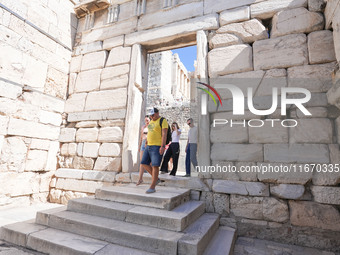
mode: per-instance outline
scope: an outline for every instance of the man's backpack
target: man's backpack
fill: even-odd
[[[166,140],[166,144],[169,144],[171,142],[172,138],[171,129],[169,124],[168,122],[167,136]],[[162,126],[163,120],[166,118],[162,117],[161,116],[160,122],[160,126],[162,130]]]

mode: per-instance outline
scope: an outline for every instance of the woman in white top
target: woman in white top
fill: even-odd
[[[147,138],[148,131],[148,127],[150,120],[148,116],[145,116],[145,120],[144,118],[145,124],[141,129],[140,141],[139,144],[140,160],[142,159],[144,151],[145,151]],[[138,186],[139,185],[142,183],[143,183],[143,176],[144,170],[142,166],[140,168],[139,175],[139,179],[136,185]]]
[[[162,173],[168,173],[168,163],[171,157],[172,157],[173,161],[173,168],[169,175],[171,175],[175,176],[177,171],[179,155],[180,151],[179,140],[180,140],[181,130],[176,122],[173,122],[171,126],[172,136],[172,141],[168,149],[165,154],[162,164],[161,169]]]

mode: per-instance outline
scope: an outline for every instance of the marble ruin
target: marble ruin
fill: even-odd
[[[204,166],[220,164],[235,166],[245,165],[334,164],[340,164],[340,0],[180,0],[174,1],[152,0],[46,0],[26,1],[1,0],[0,8],[0,205],[28,204],[38,200],[66,204],[71,199],[93,195],[98,188],[115,184],[136,182],[138,177],[138,136],[146,105],[145,92],[148,81],[147,55],[186,46],[197,45],[197,78],[213,85],[216,79],[233,79],[241,88],[248,86],[253,88],[254,98],[264,110],[270,106],[272,84],[269,79],[280,79],[280,87],[304,87],[312,93],[312,98],[306,106],[313,116],[305,116],[296,108],[288,108],[288,116],[299,121],[299,126],[293,130],[285,128],[213,128],[211,119],[232,119],[231,96],[227,93],[222,93],[223,106],[217,107],[209,100],[208,116],[200,116],[199,153],[200,164]],[[191,198],[205,202],[206,211],[221,214],[220,224],[236,228],[239,236],[248,236],[339,252],[340,242],[340,172],[324,173],[311,172],[305,173],[278,174],[272,173],[238,173],[218,174],[200,173],[199,178],[170,184],[191,189]],[[270,116],[258,117],[247,110],[243,118],[247,120],[259,118],[282,119],[276,111]],[[179,86],[174,94],[188,98],[190,93]],[[307,78],[309,82],[298,82]],[[188,78],[185,74],[177,77]]]

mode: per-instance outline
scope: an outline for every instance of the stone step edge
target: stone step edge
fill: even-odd
[[[201,201],[189,201],[177,207],[171,211],[165,211],[160,209],[140,206],[136,205],[131,205],[131,208],[126,207],[122,209],[118,207],[125,204],[109,201],[103,201],[99,200],[96,204],[91,204],[92,201],[96,201],[94,198],[80,198],[69,201],[67,208],[68,211],[83,213],[100,217],[124,221],[137,224],[150,226],[165,229],[172,231],[182,231],[201,216],[204,212],[205,208],[205,203]],[[193,204],[187,212],[180,212],[181,208],[189,204]],[[82,208],[82,205],[99,208],[96,210],[92,210],[88,208]],[[150,225],[148,218],[154,218],[154,224]],[[112,204],[117,204],[117,208],[112,208]],[[45,213],[54,213],[53,211]],[[80,204],[80,208],[76,207]],[[138,212],[142,210],[142,214]],[[115,211],[120,215],[116,215]],[[150,213],[146,212],[150,210]],[[160,222],[160,224],[156,223]]]

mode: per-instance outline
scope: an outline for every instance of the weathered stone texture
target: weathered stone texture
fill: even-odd
[[[83,157],[97,158],[98,156],[99,148],[100,144],[98,143],[86,143],[85,141],[83,149]]]
[[[263,159],[263,149],[262,145],[248,144],[234,144],[218,143],[214,143],[211,148],[211,159],[214,160],[240,161],[255,161],[255,162],[264,160]]]
[[[304,8],[299,8],[295,9],[282,11],[278,13],[273,17],[272,24],[271,36],[272,38],[290,34],[309,33],[315,31],[322,30],[324,26],[324,19],[322,13],[310,12]]]
[[[273,123],[265,122],[265,125],[262,127],[249,127],[249,143],[264,143],[262,144],[271,143],[288,143],[288,128],[287,128],[280,126],[282,125],[273,127],[272,124]]]
[[[312,186],[311,189],[314,199],[314,201],[321,203],[326,204],[340,205],[340,187],[330,187],[316,186]]]
[[[83,56],[81,64],[81,71],[83,71],[95,69],[100,69],[104,67],[105,65],[108,54],[107,51],[100,51],[98,52],[97,52],[86,54]]]
[[[294,87],[305,88],[312,92],[327,92],[332,86],[331,74],[335,67],[335,63],[327,63],[329,64],[313,65],[309,65],[299,66],[288,68],[288,87]]]
[[[236,73],[250,71],[253,69],[252,58],[252,48],[248,45],[234,45],[232,46],[224,47],[211,50],[208,55],[209,70],[209,74],[210,78],[214,78],[220,75],[225,75],[231,73]]]
[[[99,142],[122,142],[123,138],[123,133],[122,128],[118,127],[104,127],[100,129],[98,139]]]
[[[120,88],[118,89],[112,90],[108,90],[95,92],[91,92],[87,95],[85,107],[85,111],[104,110],[109,109],[122,108],[126,107],[127,97],[127,89],[125,88]]]
[[[121,146],[119,144],[115,143],[104,143],[100,146],[99,151],[99,156],[109,157],[111,156],[113,157],[122,155],[121,154]]]
[[[308,39],[309,63],[312,64],[317,64],[331,62],[336,60],[335,50],[334,47],[333,34],[332,32],[328,30],[323,30],[325,31],[319,31],[313,32],[308,35]]]
[[[76,141],[79,142],[96,142],[98,137],[98,129],[96,128],[81,128],[77,130],[76,135]]]
[[[236,35],[232,34],[224,33],[222,34],[217,34],[213,35],[209,41],[209,48],[211,49],[216,48],[229,46],[237,44],[243,44],[242,40]]]
[[[248,20],[250,19],[250,7],[248,6],[243,6],[245,7],[241,7],[229,10],[224,11],[220,13],[220,26],[223,26],[232,23]]]
[[[104,68],[101,74],[101,81],[114,78],[115,77],[121,76],[128,73],[129,71],[129,65],[127,64],[123,64],[125,65],[119,65],[117,66]]]
[[[254,18],[267,19],[273,17],[275,13],[285,9],[291,9],[301,7],[307,7],[307,0],[267,0],[269,1],[264,1],[257,3],[251,5],[251,17]]]
[[[258,182],[242,182],[238,181],[222,180],[214,180],[213,183],[212,189],[213,191],[218,193],[235,194],[241,195],[260,196],[269,196],[269,189],[268,185]]]
[[[37,150],[30,150],[27,155],[26,163],[25,168],[26,171],[41,171],[45,170],[45,168],[47,160],[48,153],[47,151]]]
[[[277,38],[265,40],[257,41],[253,44],[254,58],[254,70],[264,69],[281,68],[285,68],[298,65],[303,65],[308,64],[308,55],[306,39],[306,35],[302,34],[296,35],[288,35]]]
[[[290,143],[322,143],[326,144],[328,143],[332,143],[332,137],[333,139],[332,130],[332,124],[330,120],[325,118],[313,118],[311,119],[300,119],[298,125],[290,130]]]
[[[74,92],[87,92],[97,90],[99,90],[100,85],[100,81],[101,69],[92,69],[94,70],[83,71],[85,72],[80,72],[77,78]]]
[[[118,46],[122,46],[124,43],[124,36],[119,36],[117,37],[109,38],[103,41],[103,49],[107,50],[111,50],[113,48]]]
[[[328,146],[323,144],[289,144],[291,145],[285,144],[269,144],[264,146],[264,158],[265,162],[291,163],[329,163],[330,159],[329,160],[329,155]]]
[[[216,31],[217,34],[221,34],[226,33],[233,34],[237,36],[245,43],[253,43],[253,42],[258,40],[267,39],[268,37],[268,33],[265,28],[260,21],[256,19],[251,20],[239,23],[235,23],[223,26]]]
[[[3,171],[10,171],[23,172],[25,167],[25,161],[27,153],[27,148],[23,140],[17,137],[9,137],[7,138],[3,138],[2,145],[2,147],[0,159],[0,170]],[[5,190],[7,189],[2,189]]]
[[[265,220],[279,222],[285,222],[289,220],[289,211],[287,203],[282,200],[270,197],[265,197],[263,200],[263,219]]]
[[[62,142],[74,142],[75,140],[76,133],[76,129],[72,128],[62,128],[60,132],[59,141]]]
[[[94,169],[94,170],[107,171],[120,172],[121,170],[122,165],[122,161],[120,157],[114,157],[116,158],[108,157],[98,157],[95,164]]]
[[[210,139],[211,143],[243,143],[248,142],[248,131],[247,127],[243,128],[236,127],[236,126],[232,127],[225,125],[220,125],[222,126],[211,127],[210,134]]]
[[[302,201],[296,202],[298,201],[289,201],[290,213],[290,221],[293,225],[305,227],[311,227],[325,229],[327,230],[340,231],[340,214],[337,209],[330,205],[325,205],[313,202]]]
[[[130,62],[131,54],[131,47],[115,47],[117,48],[113,48],[110,52],[110,54],[106,64],[106,67],[117,65],[125,64]]]
[[[224,216],[228,215],[230,211],[229,206],[229,196],[224,194],[215,194],[217,193],[213,194],[213,201],[215,212],[215,213],[219,213],[220,215]],[[199,200],[198,198],[197,200]]]
[[[302,197],[305,191],[305,187],[302,185],[282,184],[278,184],[280,185],[271,185],[270,188],[270,192],[271,194],[280,198],[287,199],[294,199],[294,200],[298,199]]]
[[[72,164],[72,167],[75,169],[83,169],[92,170],[94,165],[94,160],[92,158],[74,157]]]
[[[308,0],[308,10],[311,11],[316,12],[320,12],[324,10],[326,3],[324,0]]]

